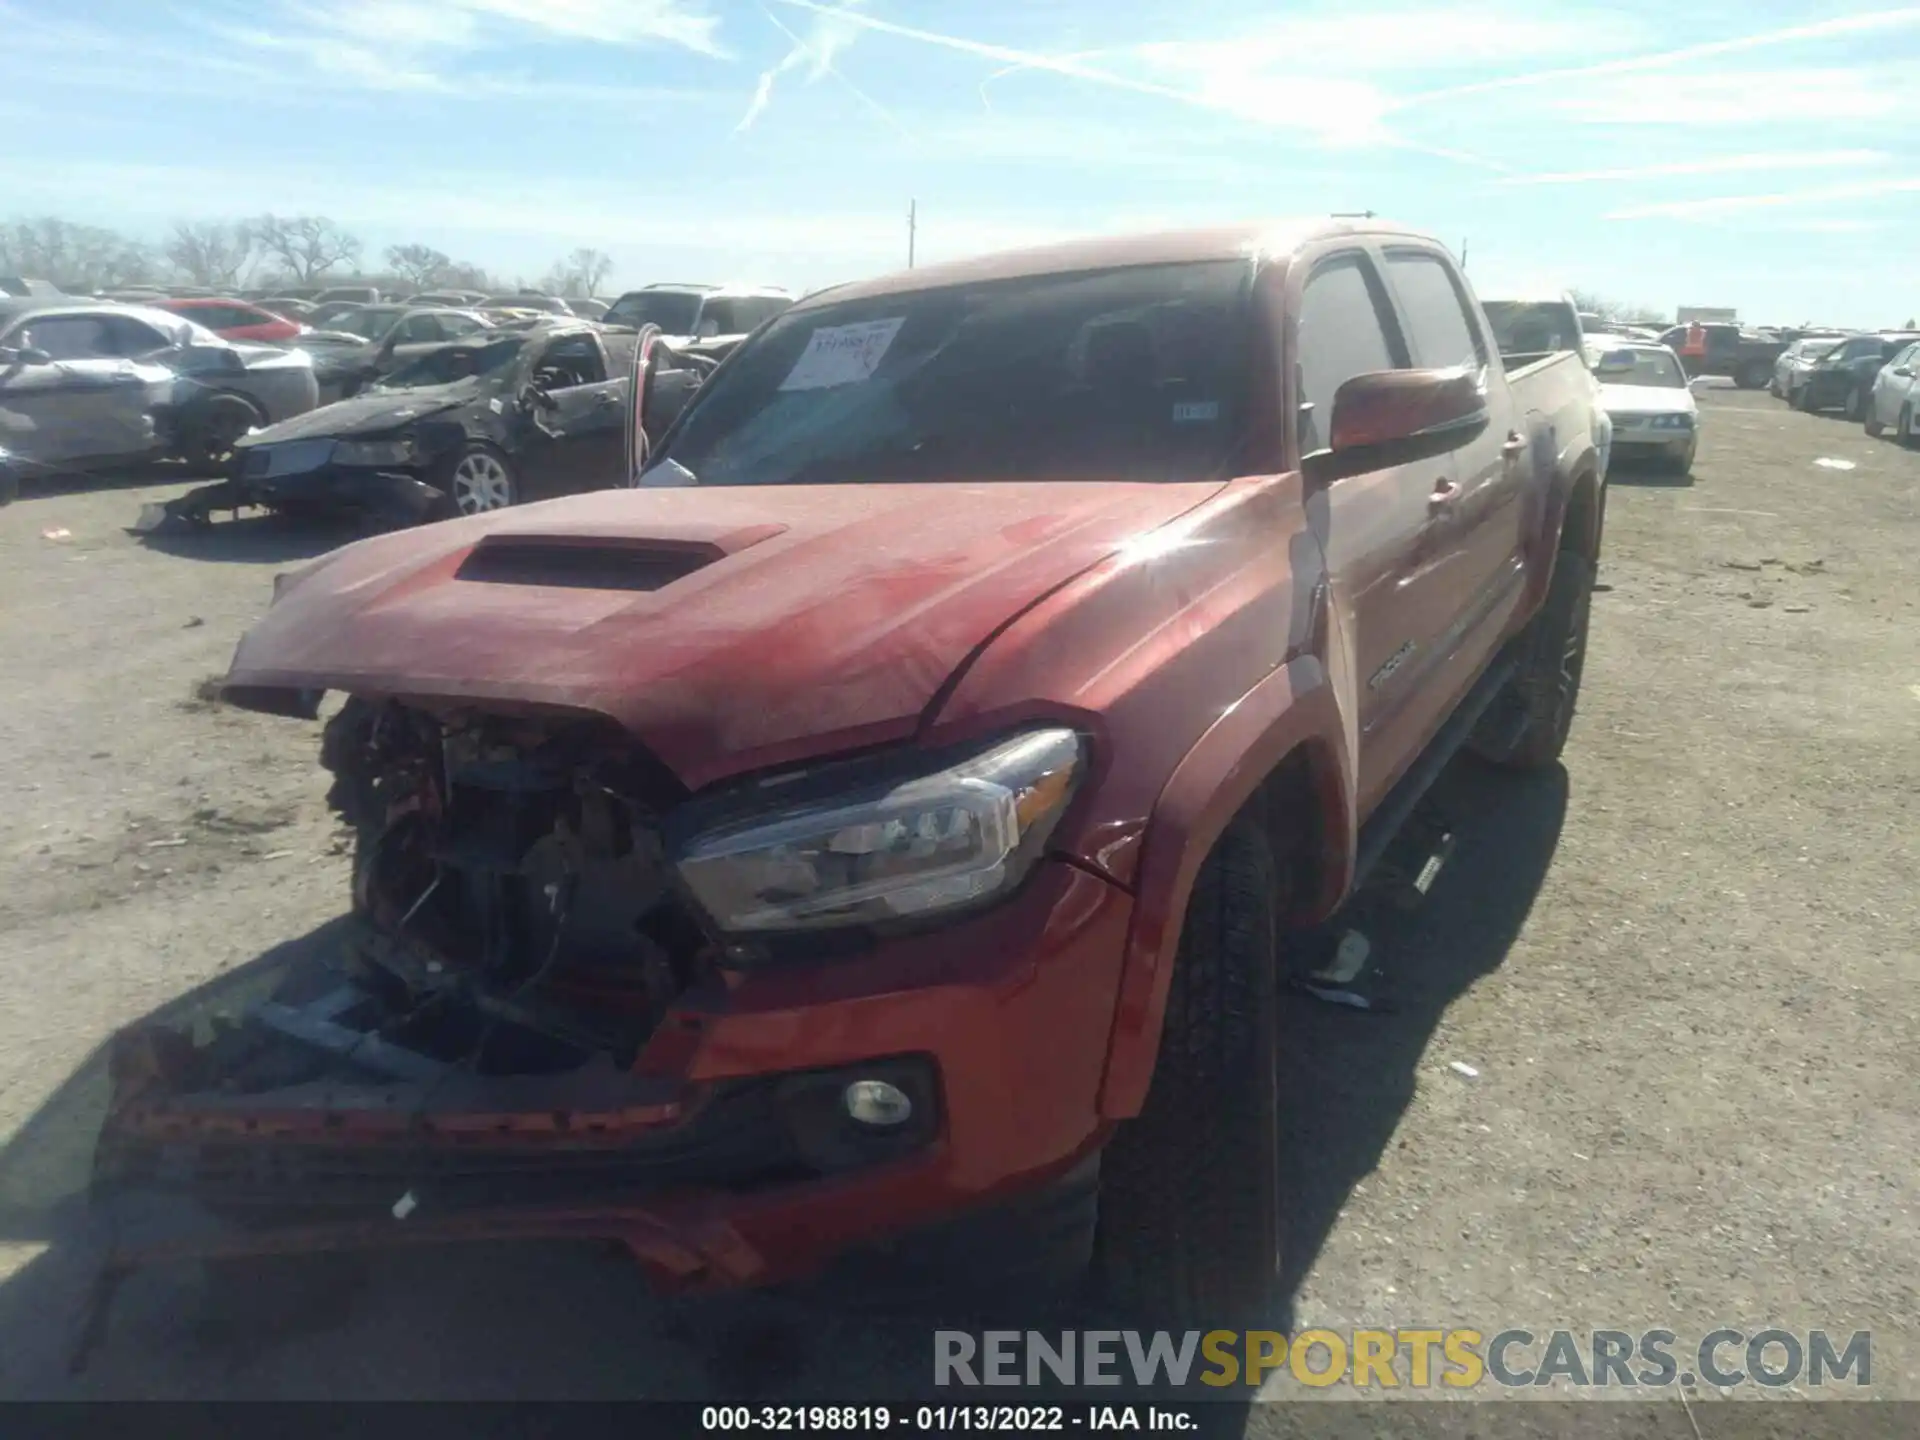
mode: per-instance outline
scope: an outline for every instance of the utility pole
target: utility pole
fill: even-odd
[[[910,269],[914,267],[915,261],[917,222],[917,201],[910,199],[908,219],[909,235],[907,266]]]
[[[1463,237],[1462,248],[1460,254],[1460,262],[1462,271],[1466,271],[1467,265],[1468,243],[1468,237]]]

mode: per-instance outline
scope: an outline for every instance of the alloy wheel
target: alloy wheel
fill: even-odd
[[[451,480],[452,497],[459,512],[464,515],[473,515],[508,507],[513,503],[512,484],[509,472],[499,459],[483,451],[476,451],[462,457],[453,470]]]

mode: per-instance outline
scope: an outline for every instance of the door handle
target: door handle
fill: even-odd
[[[1526,438],[1517,433],[1511,433],[1502,446],[1502,455],[1514,459],[1524,452],[1527,446]]]
[[[609,408],[619,403],[617,397],[610,393],[603,393],[596,397],[595,403],[598,408]]]
[[[1442,479],[1436,483],[1429,497],[1429,506],[1436,509],[1447,505],[1456,499],[1462,492],[1462,486],[1450,479]]]

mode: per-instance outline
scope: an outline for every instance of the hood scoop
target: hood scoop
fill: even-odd
[[[455,580],[478,583],[611,591],[648,592],[660,590],[724,557],[727,551],[715,543],[612,539],[593,537],[495,535],[484,537],[468,554],[454,573]]]

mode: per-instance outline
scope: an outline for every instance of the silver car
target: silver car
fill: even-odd
[[[0,446],[35,464],[65,468],[172,457],[213,465],[227,458],[234,441],[251,429],[304,413],[317,403],[318,390],[309,356],[271,346],[230,343],[184,317],[133,305],[20,300],[0,303]]]
[[[1863,422],[1866,434],[1876,436],[1891,428],[1902,446],[1915,443],[1915,407],[1920,404],[1920,342],[1913,342],[1894,355],[1875,377],[1867,400]]]

